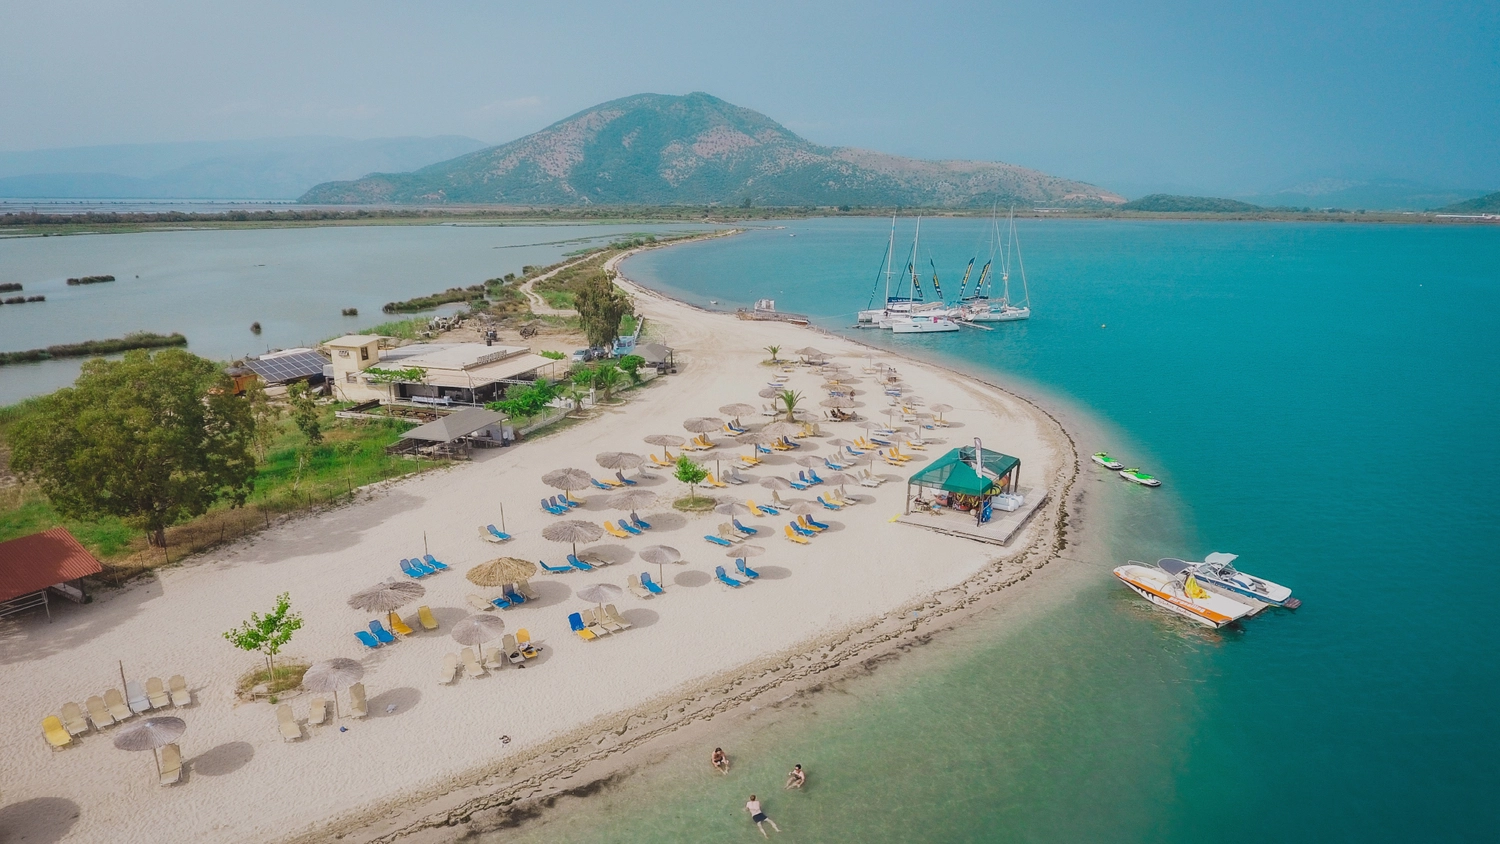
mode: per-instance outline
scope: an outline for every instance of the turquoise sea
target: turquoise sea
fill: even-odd
[[[971,370],[1045,400],[1080,421],[1086,451],[1106,448],[1164,478],[1162,490],[1137,489],[1090,467],[1081,487],[1106,544],[1078,550],[1014,603],[907,657],[794,707],[726,725],[722,741],[738,761],[731,777],[710,774],[703,752],[676,753],[594,796],[563,804],[537,824],[493,835],[493,841],[758,841],[741,805],[754,790],[790,841],[1400,841],[1495,841],[1500,818],[1499,638],[1488,610],[1500,585],[1495,539],[1500,425],[1500,229],[1472,227],[1026,220],[1019,222],[1034,318],[993,330],[910,338],[863,330],[858,337]],[[699,304],[731,309],[765,296],[832,329],[847,328],[867,301],[885,251],[888,220],[819,220],[640,255],[625,268],[631,278]],[[1236,552],[1244,569],[1291,585],[1305,602],[1298,612],[1270,611],[1234,630],[1208,632],[1148,607],[1107,576],[1113,564],[1214,551]],[[969,256],[988,253],[986,221],[924,221],[922,263],[931,255],[951,294]],[[783,773],[800,761],[812,775],[805,793],[781,791]],[[897,231],[898,262],[911,238],[910,220]]]

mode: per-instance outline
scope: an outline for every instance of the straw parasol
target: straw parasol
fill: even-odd
[[[551,487],[567,491],[586,489],[592,485],[592,475],[582,470],[570,468],[565,468],[550,472],[542,476],[543,483]]]
[[[754,406],[746,403],[732,403],[719,408],[719,412],[735,419],[745,416],[756,414],[759,411]]]
[[[659,578],[663,578],[663,567],[665,563],[674,563],[681,560],[681,553],[674,547],[662,545],[654,545],[640,550],[639,555],[645,562],[657,564],[659,568]]]
[[[825,483],[833,484],[839,486],[841,490],[847,484],[856,482],[855,478],[846,473],[840,472],[836,472],[822,478]]]
[[[304,675],[302,685],[307,691],[333,693],[337,716],[339,706],[337,691],[347,688],[360,681],[365,673],[362,663],[346,658],[333,658],[313,664]]]
[[[947,412],[951,412],[954,408],[950,405],[943,403],[938,403],[930,406],[930,410],[936,414],[938,419],[942,421],[942,415]]]
[[[542,533],[544,538],[556,542],[569,542],[572,546],[572,552],[575,557],[577,550],[576,546],[578,542],[594,542],[603,536],[603,530],[600,526],[593,523],[579,520],[566,520],[550,524],[543,529]]]
[[[824,465],[824,458],[814,455],[807,455],[798,458],[794,461],[799,465],[810,468]]]
[[[856,403],[852,398],[840,396],[826,398],[820,402],[821,406],[832,408],[846,409],[855,407]]]
[[[763,555],[767,551],[764,547],[753,545],[744,545],[730,549],[725,552],[725,556],[730,558],[741,559]]]
[[[641,455],[627,452],[604,452],[596,455],[596,462],[602,467],[608,469],[633,469],[639,466],[645,461]]]
[[[775,491],[788,490],[792,489],[791,483],[786,479],[779,476],[768,476],[760,480],[760,485],[764,487]]]
[[[658,500],[658,494],[650,490],[638,488],[629,488],[613,494],[606,500],[609,507],[633,511],[637,508],[650,506]]]
[[[763,426],[758,430],[774,438],[779,438],[785,436],[791,436],[801,432],[801,427],[785,421],[774,421]]]
[[[624,592],[622,588],[613,584],[600,582],[582,587],[574,592],[580,599],[597,604],[601,609],[605,602],[617,600],[623,597]]]
[[[479,647],[479,659],[483,659],[482,643],[492,641],[503,635],[505,627],[503,620],[499,616],[474,614],[468,616],[456,623],[450,634],[453,639],[461,644]]]
[[[796,351],[795,354],[806,357],[823,356],[826,354],[815,347],[809,346]]]
[[[114,744],[117,749],[135,752],[151,750],[159,778],[161,772],[159,759],[155,753],[158,749],[177,740],[184,734],[187,725],[183,719],[169,716],[159,716],[146,719],[128,727],[115,735]]]
[[[852,442],[843,438],[834,438],[827,441],[827,444],[839,449],[847,447],[853,446]]]
[[[534,562],[513,557],[502,557],[473,567],[466,572],[465,576],[470,582],[482,587],[495,588],[527,578],[535,574],[538,566]]]
[[[735,516],[744,515],[749,515],[751,511],[748,506],[738,502],[732,501],[728,501],[715,506],[714,511],[719,514]]]
[[[684,429],[694,433],[703,434],[721,430],[725,424],[723,420],[715,417],[695,417],[687,420],[683,423]]]
[[[678,447],[684,444],[686,440],[680,436],[672,434],[653,434],[644,438],[644,441],[649,444],[665,447]]]
[[[759,397],[764,398],[771,399],[779,397],[783,391],[775,387],[768,386],[760,390],[758,394]]]
[[[425,595],[425,588],[420,584],[409,580],[403,581],[389,579],[384,582],[360,591],[351,596],[347,602],[350,607],[366,612],[381,613],[391,612]]]
[[[792,512],[799,515],[809,515],[818,512],[819,508],[810,502],[800,501],[793,504],[791,507]]]

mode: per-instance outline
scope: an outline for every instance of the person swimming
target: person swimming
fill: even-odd
[[[745,808],[752,816],[752,820],[763,836],[769,838],[763,827],[763,823],[770,823],[773,828],[779,833],[781,831],[775,822],[766,815],[756,795],[752,794],[746,804]]]
[[[716,747],[711,755],[711,764],[722,773],[727,775],[729,771],[729,761],[727,755],[721,747]]]

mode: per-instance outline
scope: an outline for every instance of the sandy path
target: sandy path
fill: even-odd
[[[445,630],[465,615],[463,569],[501,553],[558,562],[566,550],[539,537],[552,518],[537,508],[543,472],[567,465],[594,471],[593,454],[607,450],[645,451],[644,435],[682,432],[681,421],[738,400],[753,403],[772,370],[760,365],[765,345],[817,345],[859,368],[866,349],[789,325],[743,322],[644,294],[638,306],[677,353],[681,374],[663,379],[591,421],[508,449],[485,452],[474,462],[374,491],[354,505],[281,525],[248,542],[195,559],[84,607],[64,606],[52,624],[32,615],[0,621],[0,751],[6,776],[0,827],[29,840],[138,842],[276,840],[325,829],[334,817],[360,825],[386,808],[412,807],[505,766],[608,715],[694,695],[706,680],[870,622],[884,613],[966,581],[1000,558],[1022,554],[1028,542],[1047,543],[1051,523],[1039,521],[1007,549],[980,545],[888,522],[901,509],[904,486],[895,477],[854,508],[821,516],[834,528],[805,549],[773,535],[763,541],[762,581],[734,591],[712,581],[713,566],[733,562],[702,539],[723,517],[685,517],[661,506],[641,513],[658,528],[646,537],[598,543],[603,552],[627,561],[592,574],[542,575],[532,580],[542,599],[503,614],[509,630],[525,625],[548,649],[532,666],[442,687],[435,680],[442,655],[458,648],[443,632],[425,633],[366,654],[352,636],[369,618],[344,605],[350,592],[397,573],[396,559],[428,548],[457,571],[426,579],[427,598]],[[286,589],[307,620],[288,652],[311,660],[344,655],[364,662],[373,716],[338,728],[309,728],[299,743],[281,742],[269,704],[235,704],[230,687],[255,659],[232,648],[218,635]],[[132,678],[185,673],[196,697],[181,744],[189,766],[186,782],[170,789],[155,785],[149,758],[114,750],[108,733],[86,735],[74,748],[52,753],[39,735],[39,720],[62,705],[119,684],[117,658]],[[953,404],[953,442],[979,437],[1024,461],[1023,486],[1057,488],[1073,458],[1051,420],[1024,402],[928,365],[895,361],[928,401]],[[566,614],[584,607],[572,591],[596,580],[623,584],[627,574],[655,568],[634,560],[634,550],[657,541],[681,548],[688,562],[666,570],[667,595],[644,602],[628,595],[617,604],[635,628],[589,644],[568,632]],[[498,520],[502,501],[514,541],[501,550],[476,538],[476,526]],[[616,515],[596,492],[578,515],[592,520]],[[816,400],[818,376],[798,371],[790,385]],[[663,476],[642,483],[670,498],[681,494],[680,485]],[[763,497],[764,489],[751,485],[717,491],[724,498]],[[755,476],[799,468],[780,455]],[[778,532],[786,519],[754,518],[748,524]],[[832,435],[853,437],[857,428],[825,425]],[[306,699],[291,700],[300,719],[306,715]]]
[[[586,256],[562,265],[527,282],[518,288],[530,303],[531,312],[541,315],[557,315],[562,316],[571,315],[576,312],[571,309],[559,309],[551,307],[542,296],[532,289],[534,284],[548,279],[565,269],[588,260],[590,256]]]

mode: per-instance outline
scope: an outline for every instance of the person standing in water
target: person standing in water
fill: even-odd
[[[711,762],[714,767],[726,775],[729,771],[729,763],[727,755],[720,747],[716,747],[711,756]]]
[[[774,821],[769,818],[764,812],[760,803],[755,794],[751,794],[749,800],[744,808],[751,814],[752,820],[763,836],[769,838],[764,829],[763,824],[768,822],[778,833],[781,831]]]
[[[803,770],[801,764],[796,764],[793,770],[788,773],[785,789],[802,788],[806,782],[806,774]]]

